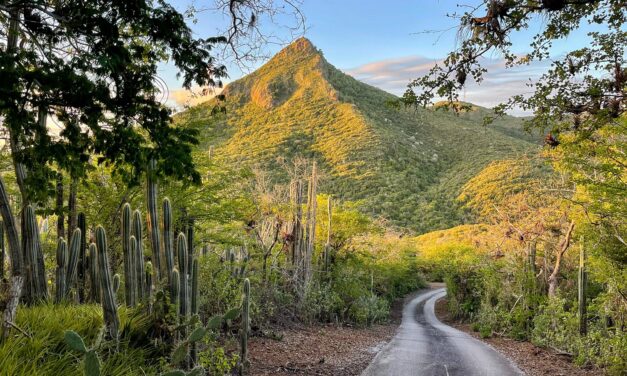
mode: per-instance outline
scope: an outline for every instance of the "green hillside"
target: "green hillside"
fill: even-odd
[[[482,125],[482,116],[486,109],[477,108],[471,112],[459,114],[430,109],[395,109],[384,104],[397,97],[358,81],[334,68],[307,39],[301,38],[285,48],[257,71],[228,85],[223,92],[225,113],[211,115],[219,101],[213,100],[192,108],[178,116],[178,121],[185,125],[198,128],[203,136],[202,148],[214,147],[214,155],[231,161],[269,168],[275,167],[279,157],[290,159],[298,157],[315,158],[326,175],[321,189],[342,199],[361,201],[363,210],[376,217],[380,216],[390,220],[393,224],[421,232],[449,227],[464,222],[463,215],[455,200],[464,184],[491,161],[512,157],[536,149],[531,137],[518,131],[520,120],[512,117],[503,118],[487,128]]]

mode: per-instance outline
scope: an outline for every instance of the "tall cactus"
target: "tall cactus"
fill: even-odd
[[[198,282],[199,274],[199,264],[198,259],[194,259],[192,263],[191,278],[191,315],[198,314],[199,310],[199,306],[198,302],[199,298]]]
[[[158,214],[157,205],[157,196],[156,161],[151,158],[147,172],[147,193],[148,219],[147,224],[150,235],[152,252],[154,264],[154,274],[156,283],[160,282],[161,268],[161,262],[160,239]]]
[[[249,307],[250,309],[250,282],[248,278],[244,279],[243,291],[241,313],[240,345],[240,375],[244,374],[249,365],[248,356],[248,336],[250,328]]]
[[[121,231],[123,258],[124,270],[125,286],[124,293],[126,305],[131,307],[135,305],[134,296],[135,295],[133,290],[137,284],[137,279],[135,275],[137,269],[134,263],[135,256],[131,249],[131,208],[129,203],[125,203],[122,209],[121,224]]]
[[[108,252],[106,234],[104,229],[101,225],[96,228],[96,243],[98,254],[98,259],[99,273],[101,284],[103,314],[108,333],[111,338],[117,340],[119,329],[119,319],[117,313],[117,306],[113,287],[113,283],[107,254]]]
[[[91,289],[90,292],[90,301],[100,303],[101,299],[101,293],[99,271],[98,263],[97,248],[95,243],[91,243],[89,246],[89,269]]]
[[[85,272],[87,268],[86,258],[87,238],[87,233],[86,216],[82,212],[78,214],[77,221],[77,225],[81,232],[81,239],[79,251],[79,256],[77,274],[77,278],[79,301],[81,303],[85,301],[85,281],[86,279]]]
[[[66,279],[65,288],[65,295],[67,295],[74,284],[78,263],[82,235],[80,228],[75,228],[73,232],[70,240],[69,253],[69,257],[67,267]]]
[[[179,233],[177,240],[178,263],[180,276],[180,286],[179,309],[180,315],[186,318],[189,314],[190,309],[188,275],[189,275],[188,264],[187,242],[184,233]]]
[[[135,275],[137,279],[138,299],[143,300],[147,294],[145,279],[145,269],[143,253],[143,229],[141,217],[141,213],[139,210],[135,210],[133,214],[133,236],[135,236],[137,244],[136,255],[136,271]]]
[[[194,237],[194,229],[195,223],[194,219],[190,217],[188,220],[187,233],[187,240],[188,262],[188,273],[191,273],[193,260],[194,260],[194,243],[193,245]]]
[[[174,266],[173,240],[172,231],[172,212],[170,200],[166,197],[163,202],[163,234],[164,250],[166,266],[166,271],[168,279],[169,284],[172,284],[172,279],[171,279]]]
[[[27,205],[24,209],[23,214],[23,227],[25,231],[23,240],[26,265],[27,269],[27,275],[29,278],[26,285],[30,287],[31,297],[36,300],[44,300],[48,297],[43,256],[40,243],[38,226],[34,210],[31,205]]]
[[[132,307],[137,304],[139,291],[138,284],[138,279],[136,275],[137,274],[138,266],[137,267],[138,260],[141,256],[138,252],[137,245],[137,241],[134,236],[130,236],[129,241],[130,246],[129,251],[130,262],[129,271],[129,276],[125,276],[125,283],[132,285],[129,287],[130,293],[130,302],[127,304]]]
[[[176,305],[178,302],[180,295],[180,277],[179,272],[176,268],[172,271],[171,280],[171,285],[170,283],[171,292],[170,299],[172,304]]]
[[[146,292],[146,301],[150,307],[153,288],[153,282],[152,277],[154,272],[153,269],[152,262],[148,261],[146,264],[145,274]]]
[[[68,259],[67,252],[67,248],[66,243],[63,237],[59,237],[57,243],[56,258],[57,264],[55,284],[55,303],[60,303],[65,299],[66,283],[67,280],[66,275]]]
[[[582,242],[580,250],[580,260],[578,274],[578,303],[579,325],[579,331],[581,335],[585,335],[587,332],[587,306],[586,301],[587,296],[586,292],[587,278],[587,273],[585,267],[585,250]]]

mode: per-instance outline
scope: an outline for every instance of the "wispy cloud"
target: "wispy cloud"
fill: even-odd
[[[187,90],[182,88],[169,91],[166,103],[178,110],[180,110],[188,106],[193,106],[202,103],[211,99],[220,93],[223,89],[219,88],[211,89],[205,92],[199,88],[195,87],[190,90]]]
[[[506,69],[504,59],[484,59],[484,67],[488,69],[488,73],[484,75],[484,80],[479,84],[470,80],[461,96],[462,100],[486,107],[491,107],[505,101],[513,95],[529,93],[532,89],[527,86],[530,81],[538,78],[548,67],[550,63],[546,61],[538,62],[528,65]],[[357,79],[397,95],[401,95],[406,89],[409,82],[414,79],[426,74],[430,68],[441,61],[418,56],[405,57],[378,61],[366,64],[354,68],[343,70]],[[525,114],[521,111],[517,111],[513,114]]]

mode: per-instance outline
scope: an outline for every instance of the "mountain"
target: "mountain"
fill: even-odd
[[[356,80],[332,66],[308,39],[300,38],[282,50],[258,70],[228,85],[224,90],[224,101],[212,100],[194,107],[179,115],[177,121],[201,130],[204,147],[214,146],[214,154],[236,163],[256,165],[277,172],[278,160],[282,157],[288,160],[298,157],[315,158],[324,174],[320,189],[344,200],[360,201],[362,209],[376,217],[381,216],[395,224],[419,232],[449,227],[464,222],[464,215],[455,200],[463,184],[492,161],[527,153],[537,148],[531,137],[520,131],[520,119],[508,116],[487,127],[483,126],[481,113],[489,110],[476,107],[471,111],[457,115],[453,113],[434,109],[398,109],[386,104],[399,98],[391,94]],[[217,105],[225,106],[225,113],[214,114]]]

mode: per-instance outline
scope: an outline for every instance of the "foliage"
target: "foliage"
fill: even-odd
[[[482,57],[497,53],[504,58],[506,67],[525,66],[532,62],[551,58],[553,42],[567,37],[584,23],[600,27],[604,32],[589,32],[590,45],[569,52],[553,61],[549,70],[538,80],[530,84],[535,88],[531,95],[516,95],[505,104],[497,106],[497,112],[502,114],[507,110],[517,107],[534,111],[534,116],[526,120],[528,125],[542,129],[551,128],[555,134],[547,138],[548,143],[556,143],[555,135],[573,124],[576,131],[582,135],[595,130],[609,120],[618,118],[625,110],[627,80],[624,49],[626,34],[622,27],[627,16],[623,1],[618,0],[550,1],[527,0],[519,1],[485,0],[478,6],[458,15],[460,42],[458,48],[448,54],[441,64],[436,64],[426,75],[411,82],[403,98],[405,103],[413,105],[428,105],[435,99],[442,98],[453,104],[458,102],[459,94],[470,79],[480,83],[488,71],[483,65]],[[529,52],[521,55],[514,52],[516,48],[511,37],[520,31],[529,29],[540,18],[544,24],[527,46]],[[572,121],[564,122],[564,118],[570,116]]]
[[[74,177],[83,177],[91,155],[97,155],[98,162],[109,162],[127,183],[135,183],[151,158],[157,160],[161,174],[198,183],[200,178],[191,160],[191,147],[196,141],[194,132],[171,126],[170,111],[160,103],[158,84],[154,79],[159,62],[171,60],[182,76],[184,86],[188,88],[194,83],[200,85],[220,85],[219,79],[225,75],[224,67],[216,64],[210,53],[211,48],[225,39],[221,38],[195,39],[181,14],[165,2],[140,1],[129,7],[126,1],[92,2],[69,1],[60,3],[56,2],[20,1],[4,3],[0,10],[0,21],[5,31],[4,46],[0,54],[0,79],[3,83],[0,113],[4,119],[3,125],[9,132],[12,157],[26,168],[27,176],[17,176],[24,199],[35,198],[41,201],[52,191],[51,181],[57,177],[52,165],[69,172]],[[62,130],[53,134],[47,124],[49,114]]]
[[[216,159],[225,159],[231,165],[247,165],[264,169],[273,181],[284,182],[290,178],[282,167],[302,158],[315,159],[323,173],[320,190],[342,201],[355,201],[362,212],[373,217],[384,217],[396,225],[418,231],[446,228],[459,223],[464,216],[455,201],[463,184],[491,161],[524,153],[536,149],[531,137],[519,131],[521,120],[511,117],[503,118],[489,128],[481,127],[481,116],[472,112],[458,117],[444,112],[428,110],[406,111],[387,107],[382,104],[397,97],[355,80],[333,67],[308,40],[299,39],[279,53],[255,72],[229,84],[223,92],[224,101],[214,99],[177,115],[177,123],[200,131],[205,137],[200,150],[212,149]],[[223,106],[226,113],[215,113],[216,106]]]

